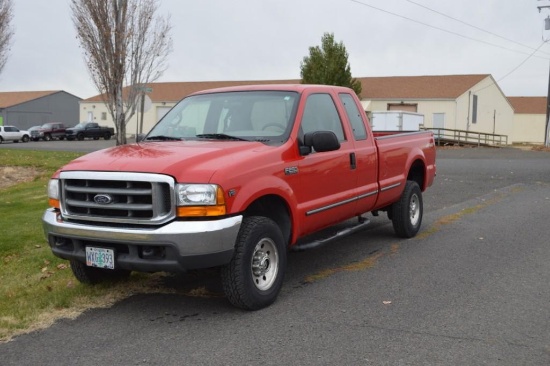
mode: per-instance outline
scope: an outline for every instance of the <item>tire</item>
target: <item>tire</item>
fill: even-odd
[[[70,260],[70,266],[73,273],[77,280],[82,283],[89,284],[97,284],[102,282],[111,281],[119,281],[128,278],[132,271],[127,270],[117,269],[113,270],[91,267],[82,262],[74,260]]]
[[[237,307],[248,310],[257,310],[268,306],[275,301],[282,286],[286,267],[286,258],[287,252],[285,242],[282,234],[275,222],[265,217],[253,216],[244,219],[238,235],[233,256],[229,264],[222,267],[221,274],[223,289],[230,303]]]
[[[76,139],[80,141],[84,140],[84,134],[80,133],[76,135]]]
[[[4,143],[3,142],[3,139],[0,135],[0,144]]]
[[[110,140],[111,136],[111,135],[110,133],[106,133],[104,136],[104,140]]]
[[[403,238],[413,238],[418,232],[421,225],[423,214],[423,204],[422,193],[418,184],[414,181],[407,181],[403,192],[399,200],[391,206],[391,218],[396,235]]]
[[[25,143],[29,142],[30,139],[28,135],[25,135],[23,136],[21,141]]]
[[[43,139],[45,140],[43,141],[50,141],[52,140],[52,136],[49,134],[45,134]]]

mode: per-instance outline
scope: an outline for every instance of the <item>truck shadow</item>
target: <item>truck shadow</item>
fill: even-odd
[[[390,254],[395,250],[396,239],[390,221],[384,216],[371,218],[371,224],[364,230],[319,247],[301,252],[288,252],[285,279],[281,295],[285,297],[305,286],[310,285],[314,282],[319,282],[322,278],[338,272],[343,272],[348,269],[353,270],[369,269],[373,264],[373,260],[379,259],[383,253]],[[167,274],[163,276],[158,284],[160,293],[134,295],[131,301],[151,299],[156,304],[167,301],[177,303],[185,308],[192,307],[217,309],[224,312],[241,311],[232,307],[226,299],[221,285],[220,272],[218,268],[195,270],[180,274]],[[172,321],[179,321],[174,314]],[[284,302],[284,299],[279,299],[276,303]],[[333,227],[327,230],[339,229]]]

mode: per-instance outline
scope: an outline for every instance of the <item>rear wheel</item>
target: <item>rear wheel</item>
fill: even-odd
[[[279,228],[274,221],[266,217],[255,216],[244,219],[237,240],[233,257],[230,263],[224,266],[221,271],[223,288],[228,299],[233,305],[246,310],[257,310],[268,306],[274,302],[282,286],[286,264],[286,248],[283,236]]]
[[[111,136],[111,135],[110,133],[106,133],[104,136],[104,140],[110,140]]]
[[[52,140],[52,136],[49,134],[45,134],[44,137],[44,141],[50,141]]]
[[[423,204],[422,195],[419,185],[414,181],[407,181],[405,188],[399,200],[391,206],[391,218],[395,232],[399,237],[406,238],[414,237],[418,232],[421,225],[423,214]]]
[[[121,280],[126,278],[130,276],[131,271],[127,270],[117,269],[113,270],[91,267],[82,262],[74,260],[70,260],[70,266],[73,273],[79,282],[87,284],[96,284],[101,282],[110,281],[116,281]]]

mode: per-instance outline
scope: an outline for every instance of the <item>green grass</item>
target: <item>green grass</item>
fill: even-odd
[[[144,275],[135,274],[126,283],[89,286],[80,284],[74,278],[67,262],[56,257],[52,254],[43,233],[41,218],[47,204],[46,188],[49,177],[61,166],[82,154],[77,153],[29,151],[2,149],[0,153],[0,166],[36,168],[37,174],[34,180],[22,183],[0,190],[0,215],[2,222],[0,226],[0,342],[8,340],[15,335],[44,327],[63,317],[73,317],[86,308],[108,305],[134,291],[140,291],[141,287],[151,287],[155,277],[148,277],[150,281],[143,281]]]

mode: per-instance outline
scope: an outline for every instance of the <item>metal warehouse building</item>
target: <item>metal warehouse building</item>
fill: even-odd
[[[56,90],[58,91],[32,91],[10,92],[0,92],[0,125],[12,125],[22,129],[27,129],[33,126],[40,125],[50,122],[61,122],[69,126],[75,125],[79,123],[79,103],[81,99],[71,94],[64,91]]]

